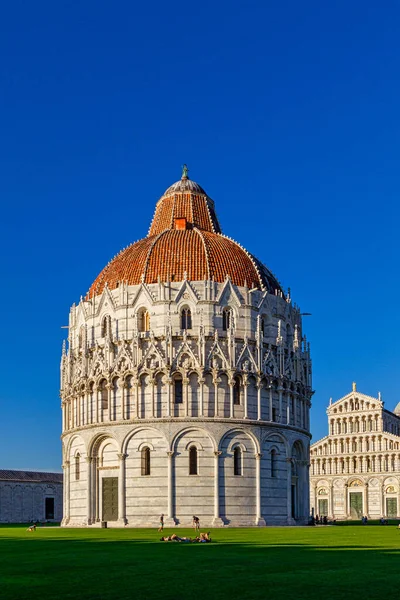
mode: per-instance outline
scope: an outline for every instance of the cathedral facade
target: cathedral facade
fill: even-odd
[[[212,199],[183,171],[182,179],[167,189],[157,203],[148,236],[122,250],[100,273],[84,298],[70,309],[68,346],[64,345],[61,363],[62,437],[64,480],[64,526],[98,526],[105,521],[111,526],[154,526],[163,513],[166,525],[188,525],[195,514],[204,526],[286,524],[305,523],[309,514],[309,414],[312,394],[310,348],[303,334],[300,311],[269,270],[238,243],[222,234]]]
[[[311,446],[310,457],[311,464],[310,481],[310,504],[315,514],[326,516],[332,519],[360,519],[363,515],[372,518],[400,518],[400,402],[393,412],[386,409],[380,397],[376,398],[359,393],[354,383],[352,392],[335,402],[330,404],[327,410],[329,434]]]

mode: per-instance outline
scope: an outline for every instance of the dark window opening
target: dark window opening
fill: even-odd
[[[197,475],[198,473],[198,461],[197,448],[193,446],[189,448],[189,475]]]
[[[241,401],[241,396],[240,379],[235,377],[235,381],[233,389],[233,401],[234,405],[240,405]]]
[[[276,452],[277,451],[273,450],[271,452],[271,477],[276,477],[276,467],[277,457]]]
[[[48,520],[53,520],[55,517],[54,503],[55,504],[54,498],[47,497],[46,499],[45,497],[45,519]]]
[[[79,480],[80,478],[80,456],[78,453],[75,458],[75,480]]]
[[[182,310],[181,317],[181,329],[184,330],[188,330],[192,329],[192,322],[191,311],[189,308],[185,308]]]
[[[141,454],[141,474],[142,476],[146,476],[150,475],[151,468],[150,461],[150,447],[146,447],[142,449]]]
[[[174,380],[174,400],[176,404],[182,404],[183,402],[183,386],[182,379],[178,378]]]
[[[232,317],[231,310],[229,309],[224,309],[223,314],[223,330],[226,331],[232,326]]]
[[[240,448],[236,447],[234,450],[234,475],[237,476],[241,476],[242,474],[242,453]]]

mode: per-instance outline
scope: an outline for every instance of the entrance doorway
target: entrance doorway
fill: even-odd
[[[297,501],[296,484],[292,484],[291,489],[291,515],[293,519],[296,519],[297,517],[296,504]]]
[[[49,497],[45,497],[45,519],[48,520],[53,520],[54,518],[54,498]]]
[[[363,512],[363,496],[362,492],[351,492],[350,495],[350,514],[351,518],[356,519],[361,519]]]
[[[319,516],[328,516],[328,499],[319,499],[318,502]]]
[[[398,517],[397,516],[397,498],[386,498],[386,513],[387,517],[392,518]]]
[[[102,479],[102,521],[116,521],[118,518],[118,477],[107,477]]]

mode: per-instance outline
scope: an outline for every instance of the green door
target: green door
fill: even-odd
[[[328,499],[319,499],[318,504],[319,512],[319,516],[328,516]]]
[[[362,493],[360,492],[352,492],[354,493],[350,493],[350,514],[351,518],[355,519],[359,519],[362,517],[363,511],[363,502]]]
[[[102,519],[104,521],[116,521],[118,518],[118,477],[107,477],[102,479],[102,506],[103,504]]]
[[[387,517],[392,518],[398,517],[397,516],[397,499],[395,498],[386,498],[386,513]]]

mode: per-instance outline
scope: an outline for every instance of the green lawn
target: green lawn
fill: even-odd
[[[28,533],[25,527],[0,527],[0,599],[70,599],[76,600],[97,599],[172,599],[192,597],[227,599],[324,599],[350,598],[350,594],[358,594],[363,600],[381,599],[387,595],[398,595],[400,579],[400,531],[395,526],[331,527],[240,529],[213,530],[214,543],[208,544],[161,543],[155,530],[128,529],[122,530],[38,528],[36,532]],[[188,530],[178,529],[178,535],[193,534]]]

